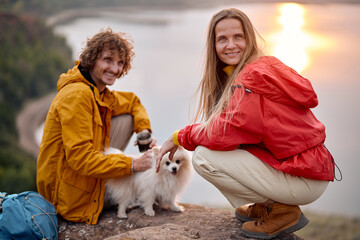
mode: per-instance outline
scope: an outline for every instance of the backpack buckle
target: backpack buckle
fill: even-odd
[[[8,194],[5,193],[0,193],[0,212],[2,212],[2,204],[6,195]]]

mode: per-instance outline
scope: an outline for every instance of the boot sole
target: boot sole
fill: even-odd
[[[240,214],[235,210],[235,215],[238,220],[242,222],[246,222],[251,221],[257,220],[256,219]]]
[[[307,225],[309,221],[302,212],[298,222],[293,226],[283,230],[279,232],[272,235],[269,235],[265,233],[261,232],[253,232],[242,229],[241,229],[243,234],[248,237],[250,237],[258,239],[271,239],[283,233],[289,234],[301,229],[302,228]]]

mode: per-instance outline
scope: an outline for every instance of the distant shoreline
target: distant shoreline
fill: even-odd
[[[89,17],[93,18],[102,17],[106,16],[109,12],[116,14],[118,11],[118,13],[127,14],[127,16],[130,16],[131,14],[136,12],[146,10],[142,7],[136,7],[138,6],[131,7],[126,6],[126,7],[107,8],[85,9],[75,9],[65,10],[57,14],[51,16],[46,19],[46,23],[50,26],[54,26],[68,23],[78,18],[85,18]],[[154,22],[155,25],[159,22]],[[124,18],[130,18],[125,16]],[[120,15],[119,18],[121,17]]]
[[[200,9],[204,9],[226,4],[243,4],[276,3],[288,3],[291,1],[277,0],[254,0],[250,2],[243,0],[225,0],[220,3],[216,0],[209,0],[205,2],[204,1],[196,2],[198,1],[189,2],[187,1],[183,3],[173,4],[172,5],[166,4],[166,0],[164,0],[164,4],[160,4],[161,1],[157,1],[156,4],[149,4],[150,2],[146,5],[127,5],[110,7],[98,8],[93,8],[71,9],[65,10],[53,15],[49,16],[46,20],[47,25],[52,26],[64,24],[78,18],[91,17],[100,17],[104,16],[104,12],[114,12],[125,13],[129,14],[140,11],[149,10],[158,10],[181,11],[195,8]],[[360,4],[360,0],[298,0],[293,3],[304,4]]]

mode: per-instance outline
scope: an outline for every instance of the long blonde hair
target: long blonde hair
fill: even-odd
[[[258,46],[256,36],[260,36],[256,31],[248,17],[241,11],[235,8],[225,9],[213,15],[208,27],[208,31],[206,47],[206,59],[203,77],[198,87],[198,91],[200,94],[200,100],[194,121],[201,120],[205,121],[203,127],[207,128],[212,118],[220,113],[227,105],[232,95],[232,91],[231,86],[237,76],[246,64],[256,59],[263,54],[261,50]],[[215,27],[221,20],[230,18],[236,19],[241,22],[245,37],[246,47],[241,60],[229,77],[222,69],[227,66],[218,58],[215,48]]]

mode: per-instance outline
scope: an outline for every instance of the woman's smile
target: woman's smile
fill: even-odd
[[[246,43],[243,30],[243,26],[239,20],[232,18],[227,18],[218,22],[215,28],[215,46],[217,55],[222,62],[228,65],[236,66],[240,61],[242,57],[244,49],[246,48]]]

